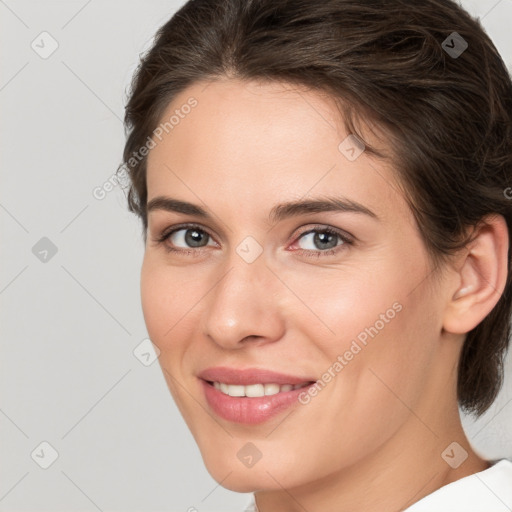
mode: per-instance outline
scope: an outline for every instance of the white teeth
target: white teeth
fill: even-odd
[[[282,392],[286,392],[306,386],[308,383],[297,384],[295,385],[287,384],[281,385],[272,383],[266,384],[238,385],[230,385],[223,383],[213,382],[213,386],[218,390],[227,395],[235,397],[257,397],[270,396]]]
[[[265,392],[265,396],[274,395],[280,392],[280,386],[276,384],[265,384],[264,388]]]
[[[245,387],[242,385],[231,385],[227,386],[228,390],[228,394],[231,396],[237,397],[241,397],[245,396]]]
[[[260,384],[252,384],[254,385],[249,385],[245,386],[245,396],[250,397],[261,397],[265,395],[265,392],[264,385]]]

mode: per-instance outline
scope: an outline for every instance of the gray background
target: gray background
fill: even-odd
[[[92,191],[109,180],[119,164],[124,141],[122,120],[127,87],[141,52],[149,46],[155,30],[169,18],[182,3],[177,1],[107,0],[72,1],[0,0],[0,33],[2,52],[0,83],[1,121],[1,167],[0,214],[2,245],[0,253],[1,368],[0,427],[0,511],[187,511],[191,506],[200,511],[242,511],[249,495],[233,493],[220,487],[205,470],[197,448],[169,394],[157,363],[146,366],[132,352],[147,336],[140,307],[139,274],[143,251],[139,221],[127,210],[123,191],[118,185],[101,200],[95,198]],[[490,411],[478,421],[462,418],[469,437],[475,448],[488,458],[512,457],[512,360],[509,356],[505,387]],[[510,68],[512,63],[512,0],[475,0],[462,3],[472,13],[479,16]],[[40,466],[51,463],[52,450],[41,442],[48,442],[59,456],[46,470]],[[39,54],[50,50],[54,40],[59,48],[45,59]],[[57,251],[53,256],[51,248],[48,238]],[[45,30],[52,36],[39,36]]]

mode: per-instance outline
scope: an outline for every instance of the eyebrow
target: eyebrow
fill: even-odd
[[[378,220],[379,218],[372,210],[357,202],[343,198],[337,197],[324,197],[317,199],[293,201],[280,204],[273,207],[269,215],[269,222],[274,223],[292,217],[307,214],[326,212],[350,212],[363,214]],[[191,203],[164,196],[157,196],[147,203],[146,213],[157,210],[161,210],[191,215],[206,219],[211,219],[210,214],[202,207]]]

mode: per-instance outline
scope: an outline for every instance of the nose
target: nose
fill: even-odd
[[[263,256],[251,263],[246,262],[235,253],[228,263],[224,274],[218,278],[205,303],[202,317],[204,334],[220,346],[227,349],[243,348],[249,340],[260,343],[268,343],[276,341],[283,337],[285,324],[284,319],[283,305],[279,299],[283,292],[277,287],[279,283],[275,276],[266,266]]]

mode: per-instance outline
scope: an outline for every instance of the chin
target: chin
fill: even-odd
[[[243,493],[250,493],[262,490],[275,490],[280,488],[276,481],[280,481],[279,471],[270,469],[262,464],[258,467],[244,468],[237,458],[235,464],[224,461],[220,465],[218,461],[212,462],[204,461],[207,470],[211,477],[223,487],[234,492]],[[274,476],[273,479],[270,475]]]

